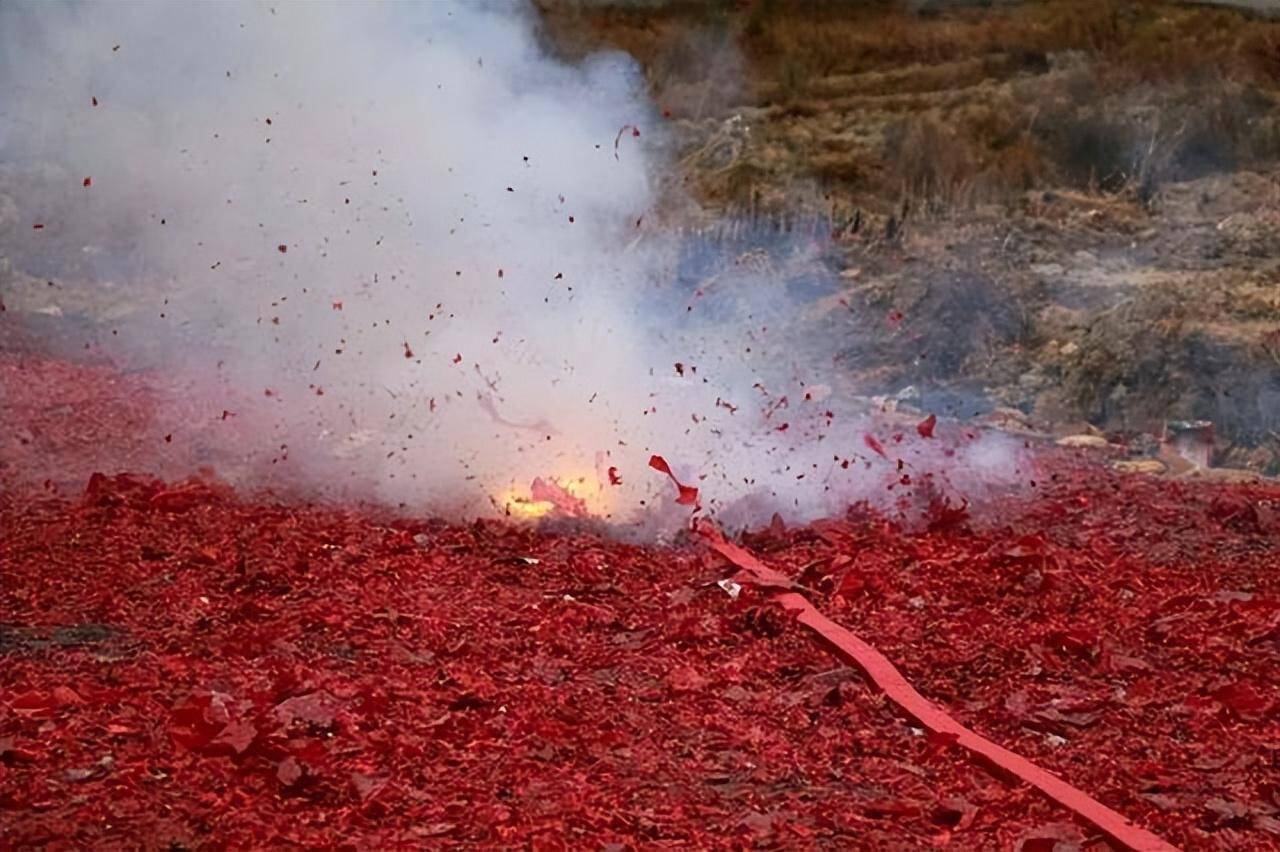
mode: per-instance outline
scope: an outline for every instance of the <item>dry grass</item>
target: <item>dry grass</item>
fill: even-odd
[[[1275,84],[1280,81],[1280,55],[1276,52],[1280,23],[1259,21],[1231,11],[1181,7],[1152,0],[1050,0],[994,9],[968,8],[923,17],[893,4],[833,2],[782,3],[765,0],[753,4],[743,31],[743,45],[755,61],[775,70],[789,63],[802,62],[819,74],[855,74],[919,64],[934,65],[997,55],[1011,57],[1013,68],[1040,65],[1047,54],[1078,50],[1134,79],[1158,80],[1227,68],[1233,77]]]
[[[570,57],[607,45],[629,51],[641,61],[656,99],[677,119],[720,120],[748,105],[768,109],[730,175],[694,176],[716,201],[732,204],[764,193],[783,198],[785,183],[811,177],[836,193],[893,204],[910,197],[919,209],[941,212],[986,202],[1012,202],[1031,187],[1058,186],[1105,192],[1132,191],[1145,202],[1155,198],[1163,181],[1280,160],[1280,25],[1241,14],[1151,0],[1056,0],[918,14],[886,0],[754,0],[750,3],[680,0],[643,7],[576,0],[540,0],[549,39]]]

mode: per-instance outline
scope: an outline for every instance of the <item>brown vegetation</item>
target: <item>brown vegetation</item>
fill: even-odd
[[[766,221],[815,215],[838,232],[842,290],[815,311],[828,310],[820,331],[845,341],[841,363],[852,392],[893,394],[912,385],[980,387],[992,403],[1051,424],[1091,423],[1102,429],[1158,431],[1163,418],[1210,419],[1218,425],[1221,461],[1280,472],[1280,344],[1276,335],[1280,191],[1280,20],[1170,0],[1046,0],[1004,4],[804,0],[626,3],[591,0],[539,0],[548,41],[570,59],[605,46],[626,50],[643,66],[682,166],[672,177],[712,213],[766,215]],[[885,325],[885,315],[906,317],[903,327]]]
[[[605,44],[628,51],[643,63],[654,95],[677,125],[677,138],[686,146],[702,145],[728,115],[748,114],[754,136],[733,167],[717,175],[693,175],[706,203],[728,206],[773,200],[780,208],[794,204],[792,188],[800,179],[859,207],[911,197],[920,210],[939,212],[994,201],[1012,201],[1030,187],[1053,186],[1135,192],[1146,202],[1162,182],[1280,160],[1280,24],[1232,11],[1145,0],[1049,0],[989,8],[986,4],[914,11],[898,3],[758,0],[746,4],[673,2],[638,6],[541,0],[549,38],[565,55],[575,56]]]

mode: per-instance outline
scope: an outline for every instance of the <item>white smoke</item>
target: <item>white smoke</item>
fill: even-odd
[[[661,120],[644,95],[642,75],[626,55],[599,55],[573,67],[552,59],[539,47],[530,10],[507,3],[350,4],[16,4],[0,9],[3,96],[0,150],[7,162],[42,173],[40,197],[21,199],[26,217],[85,246],[124,246],[151,283],[162,282],[155,329],[174,341],[173,369],[217,372],[238,394],[228,404],[262,424],[250,445],[227,442],[241,483],[284,476],[318,494],[365,497],[463,516],[504,511],[535,477],[558,477],[595,510],[627,523],[654,511],[671,512],[672,485],[646,466],[651,453],[662,453],[713,509],[737,504],[738,520],[758,523],[776,509],[797,520],[838,511],[852,499],[885,500],[907,457],[913,469],[956,469],[967,453],[983,462],[974,486],[1014,482],[1018,460],[1000,439],[894,443],[885,432],[886,458],[868,449],[863,409],[824,388],[832,368],[819,346],[785,338],[788,303],[765,276],[739,275],[717,323],[691,322],[690,294],[672,291],[662,240],[646,225],[664,171]],[[121,340],[116,355],[127,362],[138,341]]]

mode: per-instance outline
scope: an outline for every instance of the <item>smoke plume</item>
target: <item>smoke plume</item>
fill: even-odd
[[[940,427],[931,439],[904,424],[885,424],[832,375],[833,344],[790,335],[796,307],[766,269],[738,268],[706,291],[681,287],[672,265],[674,239],[651,224],[662,193],[672,191],[660,117],[645,96],[641,72],[625,55],[605,54],[568,66],[540,49],[531,11],[509,4],[9,4],[0,10],[0,153],[8,170],[28,175],[39,191],[23,198],[11,232],[81,247],[95,279],[135,288],[149,318],[113,340],[112,356],[127,365],[160,347],[166,368],[202,376],[210,413],[229,409],[255,428],[218,442],[217,423],[200,427],[228,477],[246,486],[287,483],[321,496],[365,498],[458,516],[519,513],[535,479],[556,483],[619,524],[687,515],[670,481],[647,466],[652,453],[666,457],[680,480],[700,488],[704,507],[736,523],[759,523],[775,511],[806,520],[862,499],[892,503],[930,474],[952,472],[936,486],[972,495],[1017,481],[1020,461],[1006,438]]]

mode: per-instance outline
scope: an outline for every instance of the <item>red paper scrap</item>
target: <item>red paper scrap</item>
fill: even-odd
[[[615,153],[615,159],[619,159],[618,152],[620,141],[624,134],[629,129],[633,132],[630,134],[634,137],[638,137],[641,135],[639,129],[633,125],[627,124],[620,128],[616,137],[614,145]]]
[[[681,483],[674,475],[665,459],[658,455],[653,455],[649,461],[649,467],[667,475],[678,488],[678,496],[676,500],[678,504],[696,506],[698,501],[698,488]]]

